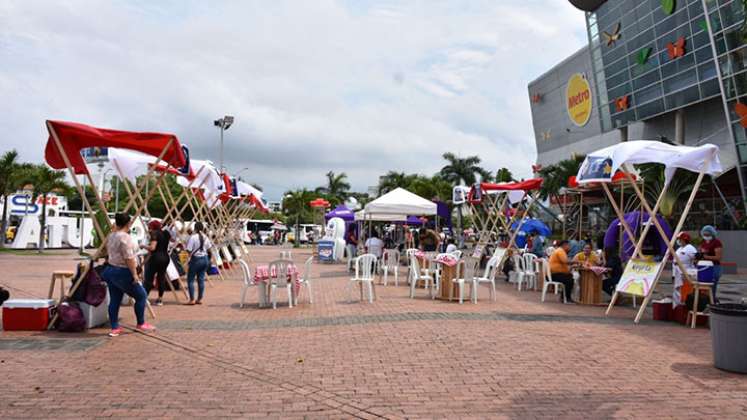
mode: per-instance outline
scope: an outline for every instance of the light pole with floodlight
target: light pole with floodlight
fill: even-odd
[[[234,121],[234,117],[226,115],[224,117],[214,121],[214,126],[219,127],[220,129],[220,168],[222,173],[225,170],[224,165],[224,159],[223,148],[224,140],[223,142],[224,135],[224,131],[228,129],[232,125]]]

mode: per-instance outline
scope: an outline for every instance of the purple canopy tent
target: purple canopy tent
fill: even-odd
[[[667,248],[667,241],[672,237],[672,230],[666,221],[661,215],[657,215],[657,219],[661,225],[668,238],[662,239],[657,230],[651,229],[646,237],[654,237],[658,243],[659,247],[659,255],[665,255]],[[640,232],[649,219],[649,215],[647,212],[635,211],[623,215],[626,222],[634,232]],[[604,248],[617,247],[620,235],[620,219],[615,219],[610,225],[607,230],[604,239]],[[627,233],[623,232],[622,239],[622,243],[620,255],[622,260],[626,261],[630,259],[635,247],[635,243],[629,237]]]
[[[336,207],[336,208],[325,214],[325,222],[332,218],[337,217],[342,219],[347,222],[354,222],[355,218],[354,212],[344,205],[340,205]]]

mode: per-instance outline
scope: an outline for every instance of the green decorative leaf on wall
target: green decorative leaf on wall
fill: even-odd
[[[637,62],[640,66],[644,66],[648,60],[649,57],[652,50],[652,48],[650,47],[646,47],[638,51],[636,58]]]
[[[670,15],[674,12],[676,5],[676,0],[661,0],[661,6],[662,10],[665,14]]]

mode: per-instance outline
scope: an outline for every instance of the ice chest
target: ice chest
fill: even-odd
[[[12,299],[6,301],[3,305],[3,330],[8,331],[45,331],[52,316],[51,313],[55,305],[55,301],[51,299]]]
[[[698,273],[697,278],[698,282],[705,283],[712,283],[714,280],[714,266],[712,261],[707,261],[699,261],[697,265]]]

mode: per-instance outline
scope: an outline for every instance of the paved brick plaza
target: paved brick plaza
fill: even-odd
[[[132,332],[111,340],[103,327],[84,334],[0,332],[0,369],[3,385],[0,394],[0,418],[103,417],[174,418],[178,417],[443,418],[641,418],[743,418],[747,417],[747,377],[713,369],[709,330],[691,330],[675,324],[646,321],[635,327],[631,308],[618,308],[611,319],[603,318],[603,308],[562,305],[554,300],[541,305],[538,292],[520,292],[500,281],[497,302],[488,301],[488,288],[481,289],[478,305],[431,301],[422,289],[413,301],[406,286],[377,286],[378,301],[347,304],[344,291],[348,277],[342,265],[314,265],[314,304],[308,303],[305,293],[298,308],[257,309],[256,290],[250,290],[251,306],[239,309],[240,282],[236,275],[207,289],[206,305],[191,307],[176,305],[168,292],[165,306],[156,309],[158,331],[153,337]],[[50,271],[74,266],[70,252],[41,257],[0,254],[1,283],[11,286],[14,297],[44,297],[48,288]],[[253,263],[269,261],[278,255],[278,247],[252,248]],[[122,309],[125,326],[135,324],[131,307]],[[309,249],[293,253],[298,266],[310,253]]]

